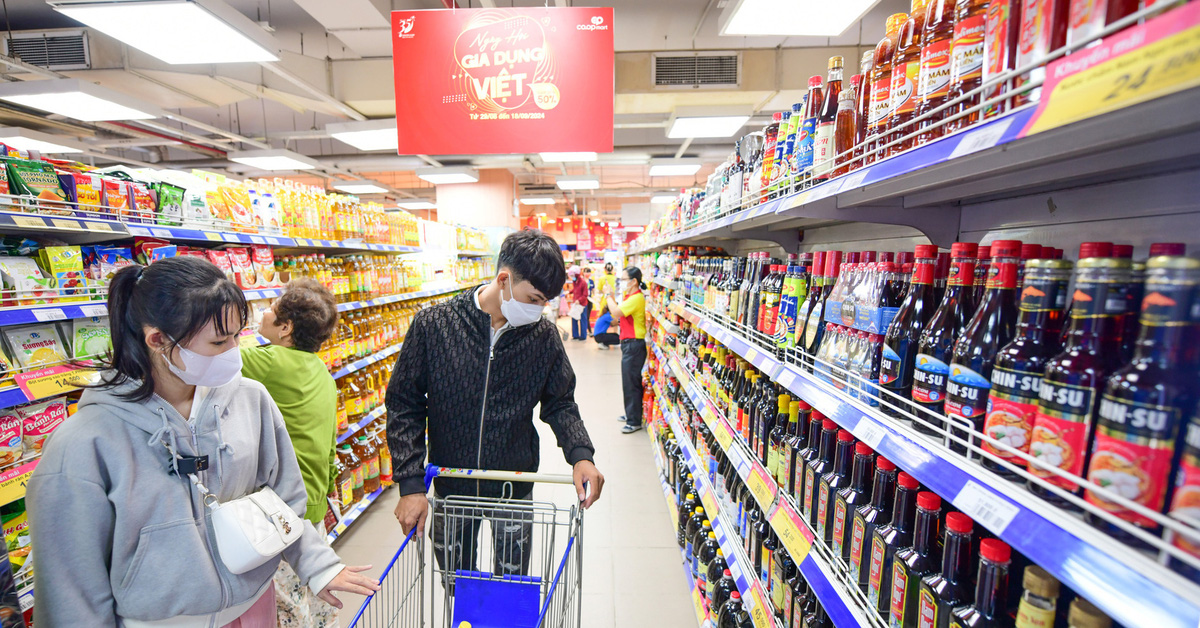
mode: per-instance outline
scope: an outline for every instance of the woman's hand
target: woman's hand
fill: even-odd
[[[372,568],[371,564],[363,566],[347,566],[319,593],[318,597],[338,609],[344,608],[342,602],[334,595],[332,591],[343,591],[364,596],[368,596],[379,590],[379,582],[358,574]]]

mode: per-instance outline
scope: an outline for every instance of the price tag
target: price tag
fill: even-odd
[[[207,240],[219,242],[223,241],[221,236],[219,233],[209,232],[202,232]]]
[[[80,225],[77,221],[64,219],[56,219],[52,218],[51,221],[55,228],[71,230],[76,230],[80,229]]]
[[[774,628],[773,614],[764,598],[760,587],[755,586],[751,591],[750,598],[753,602],[753,607],[750,609],[751,615],[755,628]]]
[[[250,237],[251,242],[255,244],[264,245],[266,244],[265,240],[261,237],[252,235]]]
[[[859,187],[865,179],[870,169],[868,168],[863,168],[853,173],[843,177],[839,191],[845,191]]]
[[[1019,507],[1007,501],[973,481],[968,481],[960,492],[951,502],[975,521],[980,523],[997,535],[1003,534],[1004,531],[1020,511]]]
[[[79,307],[81,312],[85,317],[99,317],[106,316],[108,312],[106,305],[84,305]]]
[[[697,586],[692,588],[692,597],[697,619],[700,625],[703,626],[707,620],[707,615],[703,598],[701,595]]]
[[[735,582],[744,581],[744,575],[740,562],[736,560],[729,560],[727,564],[730,570],[731,575]],[[736,555],[726,551],[726,556],[731,557]]]
[[[1012,123],[1012,117],[992,124],[981,129],[964,134],[962,138],[951,153],[950,158],[958,157],[980,151],[996,145]]]
[[[745,459],[742,453],[737,449],[732,449],[728,452],[728,456],[733,463],[735,468],[738,472],[739,476],[746,478],[749,476],[750,470],[750,465]]]
[[[238,235],[230,233],[221,233],[222,238],[225,242],[236,243],[240,242],[240,239]]]
[[[31,589],[29,591],[21,593],[19,600],[21,613],[24,613],[30,610],[34,605],[34,595]]]
[[[272,237],[266,237],[265,240],[268,244],[276,246],[280,245],[280,241],[278,238]]]
[[[747,349],[745,355],[745,359],[753,364],[758,365],[754,362],[759,356],[759,354],[755,348],[751,347]]]
[[[58,308],[45,308],[32,311],[35,317],[38,321],[43,322],[62,320],[66,320],[67,317],[63,310]]]
[[[756,464],[752,469],[747,484],[762,508],[767,509],[773,503],[776,493],[776,488],[773,481],[768,479],[766,470],[762,467]]]
[[[169,239],[173,237],[173,233],[169,230],[165,229],[151,229],[152,234],[158,238]]]
[[[84,228],[95,231],[112,232],[113,228],[111,224],[102,222],[92,222],[84,221],[83,224]]]
[[[887,434],[887,430],[869,418],[863,417],[854,430],[854,434],[861,440],[866,443],[873,449],[878,449],[879,445]]]
[[[146,237],[151,237],[151,232],[147,228],[129,225],[127,227],[128,232],[132,235]]]
[[[733,436],[726,424],[720,423],[716,428],[712,430],[715,438],[723,450],[729,451],[733,443]]]
[[[43,228],[47,227],[47,223],[40,217],[34,216],[13,216],[12,219],[13,223],[18,226],[32,228]]]
[[[98,372],[89,370],[76,369],[60,365],[15,375],[14,380],[25,395],[27,399],[31,401],[72,391],[82,386],[94,383],[98,380]]]
[[[813,536],[806,526],[803,526],[798,515],[790,507],[780,506],[770,518],[770,524],[794,561],[798,564],[804,560],[811,548]]]
[[[39,458],[0,473],[0,504],[8,504],[24,497],[26,490],[26,484],[41,458]]]
[[[701,492],[701,501],[707,513],[717,513],[717,503],[711,490],[699,489]]]
[[[778,383],[785,388],[789,389],[794,382],[795,378],[795,374],[792,370],[784,367],[777,378]]]

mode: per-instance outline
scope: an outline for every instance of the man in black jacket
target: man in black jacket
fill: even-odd
[[[566,276],[559,247],[553,239],[539,230],[526,230],[510,234],[502,244],[494,281],[415,314],[386,392],[388,442],[401,497],[394,513],[406,533],[415,525],[423,533],[428,507],[423,480],[425,459],[436,466],[514,471],[536,471],[539,463],[539,440],[533,421],[533,408],[540,403],[540,418],[550,425],[572,471],[579,498],[587,508],[599,497],[605,480],[593,463],[594,450],[574,400],[575,377],[555,324],[540,315],[546,302],[561,292]],[[528,498],[533,487],[527,483],[512,485],[509,493],[500,482],[438,478],[433,488],[440,498],[455,495]],[[475,527],[450,531],[452,543],[463,544],[452,568],[474,569]],[[444,545],[448,531],[434,527],[434,546]]]

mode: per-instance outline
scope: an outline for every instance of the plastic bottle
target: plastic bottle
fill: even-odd
[[[382,422],[379,427],[374,431],[380,462],[380,477],[382,486],[386,487],[393,484],[393,473],[392,460],[390,448],[387,444],[386,433],[386,425]]]
[[[896,315],[889,326],[883,340],[879,380],[880,388],[890,394],[881,394],[881,408],[884,413],[905,420],[909,419],[891,406],[897,406],[903,411],[912,413],[910,400],[915,365],[921,333],[934,313],[937,303],[934,282],[937,247],[932,245],[918,245],[910,285]]]
[[[810,176],[814,164],[816,127],[823,100],[823,80],[821,76],[815,75],[808,79],[808,91],[802,116],[798,129],[795,170],[792,176],[799,176],[803,180]]]
[[[718,616],[721,610],[729,599],[737,592],[736,584],[732,576],[731,570],[727,568],[722,571],[719,579],[715,583],[715,585],[708,588],[708,599],[709,607],[714,617]]]
[[[355,452],[363,462],[364,483],[363,487],[364,493],[369,494],[373,493],[381,488],[378,452],[366,435],[355,438],[354,448]]]
[[[898,550],[893,562],[891,596],[888,623],[890,628],[915,628],[918,624],[919,593],[922,579],[936,572],[941,560],[941,549],[938,542],[941,511],[941,498],[933,492],[925,491],[917,494],[917,507],[913,539],[913,544]]]
[[[824,270],[827,253],[823,251],[813,253],[813,261],[809,275],[809,284],[804,301],[798,301],[798,306],[795,339],[795,346],[803,351],[807,350],[806,338],[809,315],[815,305],[819,302],[824,282]]]
[[[869,77],[871,86],[871,112],[867,121],[867,144],[864,165],[875,162],[885,156],[878,152],[886,142],[888,130],[891,124],[892,104],[891,90],[893,57],[900,28],[908,18],[908,14],[898,13],[889,16],[885,22],[885,34],[875,47],[871,72]]]
[[[949,623],[951,628],[1003,628],[1011,625],[1007,605],[1009,570],[1011,559],[1011,548],[999,539],[988,538],[980,541],[979,546],[980,557],[973,603],[968,606],[961,606],[953,609]]]
[[[364,488],[365,484],[365,470],[363,461],[353,449],[351,445],[343,445],[344,450],[347,455],[347,465],[351,470],[353,476],[352,503],[356,504],[362,500],[365,494]]]
[[[348,512],[355,503],[354,496],[354,475],[351,458],[352,454],[346,446],[338,447],[337,458],[337,494],[340,505],[339,519]]]
[[[772,161],[771,177],[768,190],[768,199],[773,199],[779,196],[780,190],[789,173],[790,164],[787,159],[787,137],[792,127],[791,118],[793,113],[789,110],[781,112],[774,157]]]
[[[835,163],[831,176],[840,176],[849,172],[853,159],[853,150],[855,143],[857,123],[855,105],[855,89],[843,89],[839,96],[839,101],[835,123]]]
[[[1038,565],[1030,565],[1025,568],[1023,580],[1024,589],[1018,608],[1014,628],[1053,628],[1057,611],[1057,600],[1060,590],[1060,582]]]
[[[804,347],[809,356],[815,355],[821,344],[824,328],[825,309],[828,302],[828,297],[840,273],[841,259],[841,251],[834,250],[826,252],[825,260],[825,271],[821,289],[817,299],[808,313],[808,321],[805,328],[805,342]]]
[[[947,626],[953,609],[964,604],[972,598],[969,584],[972,555],[972,542],[973,522],[968,516],[960,512],[947,513],[941,565],[940,570],[923,578],[920,585],[918,612],[920,625],[941,628]]]
[[[977,247],[974,243],[957,242],[952,245],[951,256],[952,264],[948,285],[941,302],[921,334],[916,358],[911,398],[914,404],[935,415],[921,414],[923,420],[914,422],[914,428],[923,433],[940,437],[945,422],[941,417],[945,400],[945,391],[949,375],[949,364],[954,343],[974,312],[972,286]]]
[[[738,628],[737,621],[737,616],[743,610],[740,592],[735,590],[730,592],[729,599],[716,610],[717,620],[716,624],[718,628]]]
[[[895,142],[917,130],[917,125],[907,123],[915,117],[916,108],[919,98],[920,58],[925,14],[928,0],[921,2],[914,2],[913,10],[898,31],[891,69],[890,91],[892,118],[889,126],[888,143]],[[888,156],[896,154],[912,147],[915,139],[911,138],[891,145],[886,152]]]
[[[813,530],[817,528],[818,514],[818,481],[821,476],[832,467],[835,444],[837,441],[839,429],[836,423],[830,419],[824,419],[821,426],[819,447],[814,458],[805,464],[804,489],[802,507],[802,512]]]
[[[896,464],[880,456],[876,461],[870,502],[856,509],[851,527],[849,564],[851,580],[857,582],[864,595],[869,593],[871,566],[872,541],[876,528],[889,522],[892,516],[897,478]]]
[[[949,99],[953,100],[959,98],[976,89],[982,84],[986,23],[988,0],[956,0],[954,8],[954,26]],[[980,111],[975,111],[949,122],[946,127],[946,133],[968,126],[981,118]],[[976,106],[982,101],[978,93],[953,106],[950,111],[955,114],[966,111]]]
[[[867,597],[875,611],[884,619],[890,615],[890,597],[892,588],[893,563],[896,552],[900,549],[912,545],[916,507],[916,498],[920,485],[911,475],[901,471],[897,477],[897,484],[891,522],[887,525],[876,529],[871,538],[870,571]]]
[[[840,556],[848,565],[851,546],[852,520],[857,508],[866,504],[870,496],[868,484],[871,480],[874,470],[874,454],[869,445],[863,442],[856,442],[853,463],[849,484],[838,491],[834,506],[832,540],[830,547],[835,556]]]
[[[764,128],[765,139],[760,186],[763,192],[769,191],[774,172],[773,173],[776,148],[779,138],[779,132],[783,118],[782,112],[775,112],[772,117],[772,121]]]
[[[947,102],[950,88],[954,31],[953,0],[932,0],[927,7],[922,40],[921,63],[919,83],[919,98],[916,113],[917,117],[927,116]],[[920,132],[915,141],[915,145],[921,145],[941,136],[946,129],[939,122],[949,114],[949,110],[943,110],[919,123]]]
[[[835,147],[835,127],[840,93],[842,89],[843,73],[843,56],[832,56],[828,62],[828,76],[824,89],[824,98],[817,120],[814,144],[814,154],[813,179],[820,182],[830,177],[834,165]]]
[[[985,18],[984,61],[982,79],[984,83],[992,83],[1001,75],[1015,68],[1015,64],[1021,23],[1020,14],[1021,0],[989,0]],[[1009,91],[1013,81],[1007,80],[1002,82],[996,82],[984,91],[984,99],[989,100]],[[984,107],[984,118],[990,118],[1009,109],[1009,101],[1005,99]]]

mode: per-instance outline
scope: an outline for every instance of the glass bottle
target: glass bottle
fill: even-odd
[[[770,476],[778,482],[780,462],[780,455],[783,441],[791,425],[789,410],[792,398],[787,394],[780,394],[777,399],[778,403],[778,412],[771,426],[771,430],[766,439],[765,465]]]
[[[800,417],[800,401],[791,400],[785,410],[787,414],[786,422],[780,422],[785,425],[777,444],[772,443],[776,448],[775,457],[776,461],[773,476],[779,489],[790,494],[789,480],[791,476],[795,444],[802,427]]]
[[[802,350],[806,350],[807,346],[805,339],[807,335],[808,318],[810,313],[820,298],[824,281],[824,270],[827,253],[823,251],[813,253],[813,262],[811,267],[809,279],[810,281],[805,301],[799,302],[795,338],[795,345]]]
[[[949,623],[950,628],[1006,628],[1011,625],[1007,605],[1009,570],[1011,558],[1011,548],[999,539],[988,538],[980,541],[979,546],[980,557],[973,604],[953,609]]]
[[[876,529],[871,539],[870,573],[867,593],[868,599],[875,611],[883,618],[890,616],[890,598],[892,587],[893,563],[896,551],[913,543],[916,497],[920,484],[911,476],[904,472],[899,472],[897,479],[897,485],[891,522],[887,525]]]
[[[892,119],[889,126],[889,142],[895,142],[887,150],[886,154],[890,156],[911,148],[913,144],[913,138],[897,142],[904,137],[917,131],[917,125],[908,123],[914,118],[919,95],[920,56],[925,14],[928,0],[914,0],[908,19],[903,23],[898,31],[891,69],[890,92]]]
[[[779,138],[779,132],[783,118],[782,112],[777,112],[772,115],[772,120],[764,130],[765,136],[761,180],[761,188],[764,193],[769,191],[773,174],[776,148]],[[762,200],[766,200],[765,193]]]
[[[950,86],[954,29],[953,0],[931,0],[926,10],[925,24],[922,36],[921,66],[919,77],[919,98],[916,111],[916,117],[929,115],[947,102]],[[946,109],[919,123],[920,132],[915,141],[915,145],[921,145],[939,137],[945,132],[939,121],[948,114]]]
[[[858,123],[855,130],[855,136],[854,169],[864,165],[863,158],[867,138],[872,103],[871,92],[872,94],[871,73],[874,63],[874,50],[863,51],[860,61],[860,73],[863,78],[861,86],[856,95],[856,119]]]
[[[870,551],[875,530],[891,520],[897,481],[897,472],[895,464],[883,457],[877,457],[872,485],[870,502],[859,507],[855,511],[851,527],[849,564],[851,580],[856,581],[864,594],[868,594],[871,568],[869,559],[864,565],[864,548],[868,553],[866,558],[870,559]]]
[[[785,616],[791,616],[786,604],[790,601],[788,580],[793,578],[797,567],[785,548],[780,543],[772,562],[772,571],[770,581],[770,587],[771,601],[775,616],[779,620],[784,620]]]
[[[808,314],[808,322],[805,328],[805,349],[809,356],[815,356],[820,347],[825,327],[822,323],[825,317],[825,309],[829,295],[839,275],[841,263],[841,251],[834,250],[826,252],[825,270],[821,289],[817,299]]]
[[[900,28],[908,18],[908,14],[898,13],[889,16],[885,21],[885,34],[875,47],[869,80],[871,87],[871,113],[865,123],[868,127],[867,132],[867,145],[864,165],[874,163],[885,155],[874,151],[881,151],[886,143],[888,130],[891,124],[892,107],[891,84],[893,58]]]
[[[850,483],[851,467],[854,461],[854,451],[855,439],[849,431],[843,429],[838,432],[833,464],[819,479],[817,507],[816,539],[823,539],[826,546],[832,546],[834,528],[832,524],[836,493]]]
[[[823,419],[819,445],[814,458],[805,464],[804,489],[802,507],[803,514],[808,521],[811,529],[816,529],[818,520],[818,479],[832,467],[835,444],[837,441],[839,428],[832,419]]]
[[[879,381],[880,388],[890,394],[881,394],[881,409],[885,414],[904,420],[908,419],[890,406],[897,406],[905,412],[912,413],[910,401],[915,364],[921,333],[934,313],[937,304],[934,283],[935,262],[937,255],[937,247],[932,245],[918,245],[910,286],[883,339]]]
[[[948,628],[953,609],[966,603],[971,594],[969,584],[972,547],[973,522],[968,516],[960,512],[950,512],[946,517],[941,570],[923,578],[920,585],[918,611],[921,625],[933,628]]]
[[[828,62],[828,76],[824,89],[824,98],[817,121],[814,145],[814,153],[813,180],[822,181],[829,177],[834,165],[835,135],[835,125],[840,93],[842,89],[843,71],[843,56],[832,56]]]
[[[895,556],[893,564],[890,606],[888,622],[889,628],[915,628],[919,622],[918,614],[920,585],[923,578],[936,572],[940,563],[939,530],[941,511],[941,498],[933,492],[924,491],[917,494],[917,507],[914,532],[912,545],[899,550]]]
[[[831,549],[835,556],[850,564],[851,536],[853,524],[852,519],[858,507],[866,504],[870,496],[868,492],[868,483],[871,479],[874,471],[874,453],[868,444],[860,441],[855,444],[854,457],[849,484],[838,491],[836,496],[833,513],[833,525]]]
[[[1057,600],[1060,590],[1060,582],[1038,565],[1030,565],[1025,568],[1023,580],[1024,589],[1018,608],[1014,628],[1054,628],[1057,611]]]
[[[945,420],[941,418],[949,372],[948,364],[954,344],[973,313],[972,288],[977,245],[973,243],[957,242],[952,245],[950,277],[940,305],[921,334],[916,358],[911,398],[914,404],[937,416],[921,415],[922,421],[915,422],[914,426],[917,431],[941,438]]]
[[[808,79],[808,91],[797,137],[796,159],[794,176],[799,176],[803,180],[809,176],[814,165],[816,129],[817,121],[823,101],[823,80],[821,76],[815,75]]]
[[[1021,0],[1019,37],[1015,67],[1021,68],[1037,66],[1016,78],[1015,91],[1031,82],[1045,80],[1045,59],[1050,52],[1063,46],[1066,40],[1068,0]],[[1040,99],[1041,87],[1036,87],[1015,96],[1012,103],[1014,108],[1029,102],[1035,102]]]
[[[853,159],[853,151],[856,135],[856,129],[855,90],[851,88],[841,90],[835,121],[835,163],[831,176],[840,176],[849,172]]]
[[[989,0],[956,0],[954,7],[954,23],[949,100],[957,99],[978,88],[982,83],[987,8]],[[982,117],[976,110],[948,123],[946,127],[947,133],[966,127]],[[956,114],[977,106],[981,101],[978,93],[951,107],[950,113]]]

